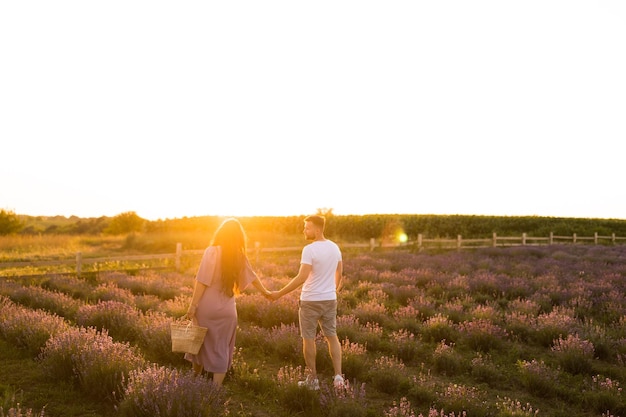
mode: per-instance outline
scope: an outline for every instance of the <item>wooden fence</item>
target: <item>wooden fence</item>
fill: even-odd
[[[551,245],[565,243],[578,244],[609,244],[613,245],[626,241],[626,237],[617,237],[614,233],[610,236],[601,236],[596,233],[592,236],[586,237],[579,236],[575,233],[571,236],[558,236],[551,233],[546,237],[539,237],[529,236],[525,232],[521,236],[503,237],[493,233],[492,238],[480,239],[464,239],[459,234],[456,239],[425,239],[422,234],[418,235],[416,240],[400,243],[382,242],[372,237],[368,243],[343,243],[339,245],[343,248],[348,249],[352,248],[373,251],[377,249],[409,248],[419,252],[427,250],[454,250],[503,247],[539,245]],[[197,255],[202,255],[205,250],[182,250],[182,243],[177,243],[175,253],[138,255],[112,257],[84,258],[80,252],[76,254],[75,259],[12,262],[0,262],[0,269],[4,268],[39,267],[75,264],[76,275],[80,276],[83,271],[83,266],[89,264],[173,259],[177,271],[181,266],[181,261],[184,256]],[[262,252],[278,252],[301,251],[303,246],[264,248],[259,242],[255,242],[254,248],[250,248],[249,253],[257,259]]]
[[[533,245],[550,245],[562,243],[593,243],[594,245],[603,244],[610,244],[614,245],[622,241],[626,241],[626,237],[617,237],[614,233],[609,236],[602,236],[595,232],[593,236],[587,237],[577,236],[576,232],[570,236],[558,236],[551,232],[548,237],[539,237],[529,236],[523,232],[521,236],[505,237],[499,236],[494,232],[492,238],[480,239],[463,239],[461,235],[457,235],[457,239],[424,239],[420,233],[416,241],[412,243],[419,251],[429,248],[460,249],[468,249],[492,247],[522,246]]]

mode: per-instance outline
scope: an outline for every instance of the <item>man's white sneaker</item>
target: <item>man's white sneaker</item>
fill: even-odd
[[[336,375],[335,376],[333,382],[335,388],[343,388],[344,386],[344,378],[342,377],[343,376],[338,374]]]
[[[305,387],[311,390],[318,390],[320,389],[319,385],[319,381],[317,378],[313,378],[309,376],[308,375],[304,381],[299,381],[298,384],[299,387]]]

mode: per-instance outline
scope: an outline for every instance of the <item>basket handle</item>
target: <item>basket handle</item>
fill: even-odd
[[[190,319],[183,319],[181,318],[174,321],[177,323],[183,325],[186,323],[186,327],[188,331],[192,326],[194,322]]]

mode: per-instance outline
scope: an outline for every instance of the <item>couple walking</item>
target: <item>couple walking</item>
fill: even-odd
[[[210,245],[205,251],[197,273],[192,299],[186,316],[196,324],[208,328],[203,345],[197,355],[186,354],[185,358],[191,362],[196,373],[200,373],[204,370],[213,374],[213,382],[221,386],[228,370],[232,364],[237,324],[235,296],[251,284],[269,299],[276,300],[302,286],[299,307],[299,324],[303,345],[303,354],[308,376],[298,384],[313,389],[320,389],[316,369],[316,351],[315,336],[319,324],[327,341],[335,375],[333,381],[336,388],[344,385],[341,367],[341,346],[336,332],[337,294],[342,278],[342,256],[339,247],[324,236],[325,220],[323,216],[314,215],[304,218],[304,236],[310,243],[303,248],[298,274],[279,291],[268,291],[252,269],[246,254],[246,238],[242,225],[235,219],[227,219],[217,229]]]

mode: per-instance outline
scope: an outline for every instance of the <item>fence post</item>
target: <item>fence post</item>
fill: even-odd
[[[370,251],[373,251],[376,245],[375,238],[370,238]]]
[[[526,241],[527,235],[525,231],[522,235],[522,246],[525,246],[526,245]]]
[[[77,252],[76,255],[76,271],[77,277],[79,277],[80,278],[82,270],[82,252]]]
[[[421,252],[423,249],[423,237],[421,233],[417,235],[417,242],[418,252]]]
[[[492,246],[495,247],[497,247],[497,233],[495,232],[493,232],[492,242]]]
[[[575,233],[573,233],[573,243],[575,244],[577,240],[577,234]]]
[[[176,248],[175,265],[176,270],[179,271],[181,266],[182,246],[182,242],[181,244],[180,242],[176,244]]]
[[[594,244],[597,245],[598,243],[598,233],[596,232],[594,232]]]
[[[615,233],[612,233],[612,244],[615,244],[616,242],[616,238]]]
[[[549,245],[552,245],[553,243],[554,237],[554,233],[552,232],[550,232],[549,239]]]
[[[462,237],[461,235],[457,235],[457,250],[460,250],[462,245]]]

